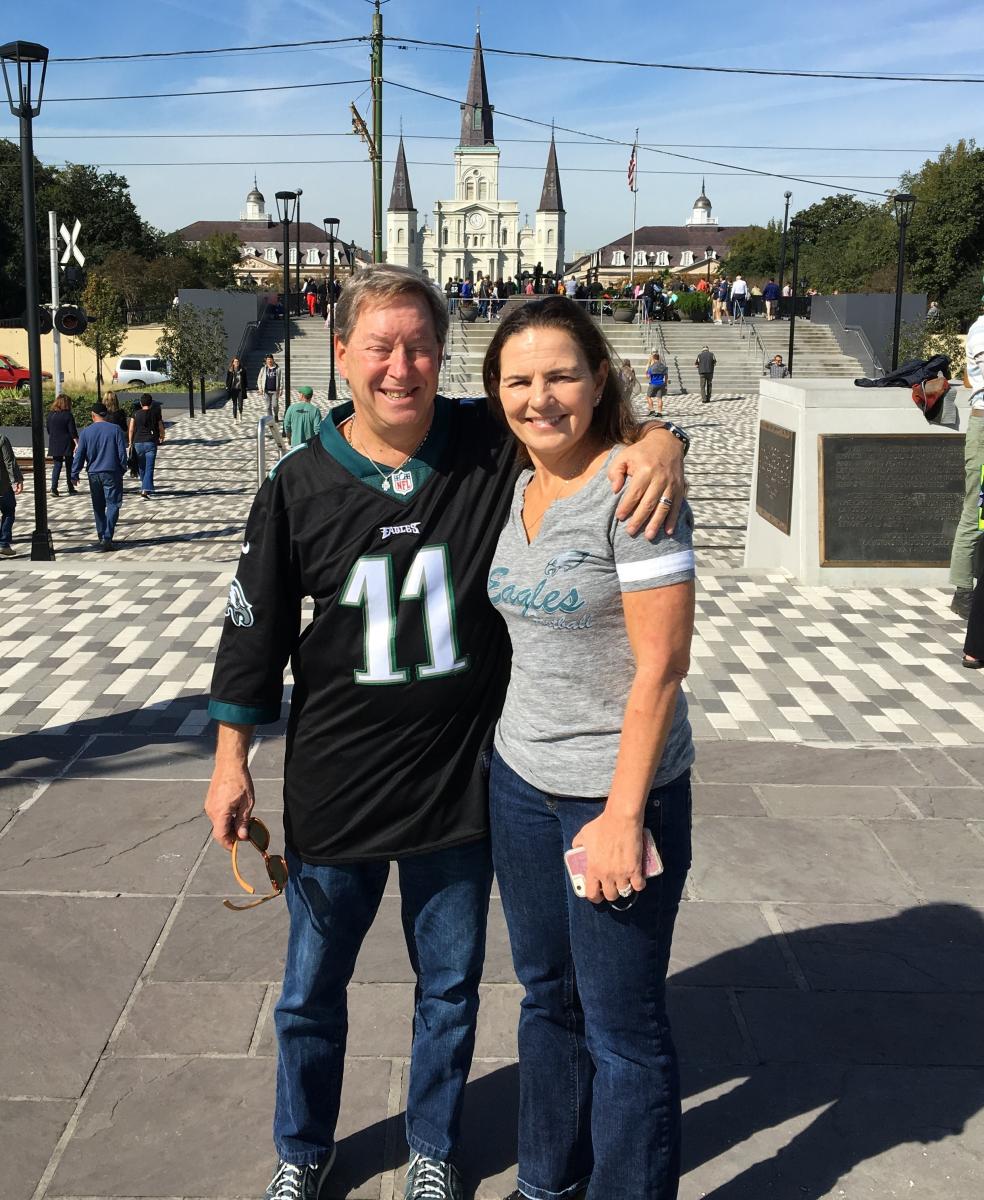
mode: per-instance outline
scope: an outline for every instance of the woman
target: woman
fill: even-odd
[[[138,471],[141,482],[141,495],[146,501],[154,491],[154,471],[158,446],[164,441],[164,427],[160,409],[154,405],[152,394],[145,393],[139,397],[139,404],[130,420],[128,434],[129,448],[136,453]]]
[[[961,665],[968,669],[984,669],[984,574],[977,578],[972,598]]]
[[[666,387],[668,370],[660,355],[657,351],[653,351],[650,356],[646,371],[648,383],[647,392],[648,417],[663,418],[663,401],[666,395]]]
[[[58,486],[64,465],[68,491],[71,496],[77,494],[77,489],[71,481],[71,465],[79,436],[69,397],[64,394],[58,394],[47,417],[46,425],[49,442],[48,452],[53,461],[51,476],[50,491],[52,496],[59,496]]]
[[[630,360],[623,359],[618,372],[624,391],[626,400],[630,402],[641,392],[641,386]]]
[[[690,768],[694,752],[681,683],[688,669],[694,606],[692,518],[685,505],[674,530],[653,542],[628,536],[614,518],[616,500],[606,482],[605,464],[633,431],[628,406],[605,338],[576,304],[560,297],[521,307],[504,320],[490,343],[482,372],[486,393],[514,436],[529,468],[521,474],[490,572],[489,598],[505,619],[512,639],[512,678],[496,733],[490,783],[493,852],[517,976],[526,988],[520,1019],[519,1197],[571,1197],[590,1181],[589,1197],[667,1200],[677,1195],[680,1149],[680,1094],[676,1056],[666,1015],[665,983],[673,926],[690,861]],[[573,846],[585,849],[584,900],[574,895],[563,856]],[[651,831],[665,868],[659,877],[643,878],[644,827]]]
[[[120,407],[116,394],[112,392],[107,392],[104,399],[104,403],[107,410],[105,420],[110,423],[117,425],[125,435],[127,433],[128,421],[125,413]]]
[[[226,388],[228,396],[232,404],[232,414],[234,420],[241,418],[245,399],[248,391],[248,385],[245,368],[237,357],[233,357],[230,362],[226,378]]]

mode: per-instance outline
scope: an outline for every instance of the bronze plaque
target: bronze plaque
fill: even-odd
[[[795,432],[763,420],[759,423],[759,437],[756,491],[756,512],[786,535],[790,533],[794,470]]]
[[[957,435],[933,434],[819,435],[819,463],[820,559],[823,566],[883,566],[944,567],[949,565],[953,539],[964,501],[964,437]]]

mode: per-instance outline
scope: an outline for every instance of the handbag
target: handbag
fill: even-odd
[[[128,469],[131,476],[137,478],[139,474],[138,456],[134,447],[130,447],[128,454]]]

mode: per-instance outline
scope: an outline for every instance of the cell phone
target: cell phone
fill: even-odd
[[[574,847],[564,853],[565,865],[575,894],[580,898],[586,898],[587,851],[584,847]],[[663,872],[663,866],[651,831],[644,827],[643,832],[643,875],[647,878],[658,876]]]

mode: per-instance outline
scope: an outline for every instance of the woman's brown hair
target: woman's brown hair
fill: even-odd
[[[68,396],[63,393],[59,393],[55,398],[52,404],[52,411],[71,411],[71,402]]]
[[[552,295],[540,300],[530,301],[518,307],[502,321],[490,343],[484,359],[482,373],[484,388],[491,410],[503,424],[507,425],[499,393],[502,348],[508,339],[528,329],[558,329],[568,333],[585,357],[592,373],[596,375],[603,363],[608,363],[608,374],[590,425],[592,432],[607,445],[637,440],[638,428],[631,412],[625,387],[615,366],[613,352],[607,339],[581,305],[565,296]],[[524,446],[517,444],[517,458],[522,464],[530,461]]]
[[[115,393],[111,392],[107,392],[104,398],[104,402],[105,406],[109,412],[116,412],[121,410]]]

